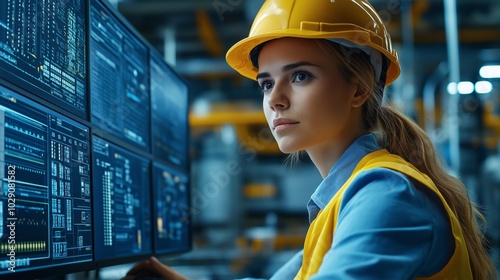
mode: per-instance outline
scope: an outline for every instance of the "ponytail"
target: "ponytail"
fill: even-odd
[[[398,155],[415,166],[419,170],[430,177],[448,204],[459,221],[461,229],[465,239],[473,275],[473,279],[495,279],[495,269],[486,249],[487,246],[485,237],[478,224],[478,218],[485,224],[485,218],[471,202],[466,188],[461,181],[447,173],[443,163],[426,133],[415,123],[393,108],[385,106],[380,106],[378,112],[378,121],[379,131],[378,135],[381,146],[390,152]]]

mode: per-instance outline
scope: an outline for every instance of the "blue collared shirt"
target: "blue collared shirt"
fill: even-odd
[[[331,248],[325,256],[318,272],[312,279],[413,279],[418,276],[429,276],[441,270],[452,256],[454,249],[454,241],[446,212],[437,198],[423,187],[417,187],[403,174],[387,169],[377,168],[359,174],[345,193],[340,209],[337,226]],[[307,207],[310,221],[314,220],[319,210],[324,208],[349,177],[360,160],[369,153],[380,149],[374,134],[366,134],[357,139],[342,155],[312,195]],[[272,276],[271,280],[293,279],[302,265],[302,251],[300,251]]]

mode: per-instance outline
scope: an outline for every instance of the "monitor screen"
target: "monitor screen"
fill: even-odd
[[[161,164],[155,163],[153,170],[153,181],[155,233],[155,253],[160,254],[176,253],[186,251],[188,251],[191,247],[189,200],[190,195],[189,188],[189,182],[187,173],[178,171]]]
[[[0,5],[0,77],[7,81],[81,117],[86,118],[87,108],[86,71],[86,1],[76,0],[63,0],[41,1],[29,0],[25,1],[17,0],[1,0]]]
[[[93,135],[92,140],[93,150],[93,184],[94,210],[95,257],[96,261],[129,257],[137,257],[152,253],[152,241],[150,176],[150,170],[149,161],[98,137]]]
[[[149,63],[148,47],[116,17],[113,13],[97,0],[92,0],[90,7],[90,85],[92,122],[103,130],[145,150],[150,150],[150,99],[148,73]]]
[[[2,181],[0,197],[0,274],[88,262],[92,261],[92,234],[91,213],[89,129],[67,118],[37,104],[0,85],[0,177]]]
[[[189,143],[188,134],[188,88],[186,84],[168,65],[158,53],[151,51],[150,68],[151,93],[152,105],[152,123],[153,145],[153,151],[155,159],[183,168],[187,168],[188,162],[188,147]]]

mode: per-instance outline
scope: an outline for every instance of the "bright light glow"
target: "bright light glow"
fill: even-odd
[[[448,84],[447,89],[447,90],[450,95],[454,95],[457,94],[457,84],[454,82],[452,82]]]
[[[463,82],[459,82],[457,88],[459,93],[462,94],[471,94],[474,90],[474,85],[472,82],[464,81]]]
[[[493,88],[493,86],[491,82],[487,81],[477,81],[475,85],[475,91],[479,94],[487,94],[492,92]]]
[[[482,78],[500,78],[500,65],[489,65],[481,67],[479,73]]]

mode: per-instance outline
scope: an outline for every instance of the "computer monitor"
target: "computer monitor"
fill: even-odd
[[[152,253],[152,227],[150,179],[150,164],[148,160],[130,152],[112,143],[94,135],[92,139],[93,170],[92,175],[93,179],[95,259],[101,266],[142,258]]]
[[[150,72],[152,108],[152,132],[153,152],[155,159],[184,169],[188,168],[189,127],[188,124],[188,89],[187,85],[156,51],[151,51],[150,60]]]
[[[148,48],[139,35],[135,34],[117,15],[100,2],[96,0],[90,0],[90,84],[91,106],[91,122],[103,130],[146,151],[150,151],[150,96],[148,75],[149,69],[149,61]]]
[[[90,179],[90,159],[89,128],[79,124],[57,113],[31,101],[0,85],[0,177],[2,181],[0,197],[0,279],[4,274],[11,279],[23,279],[22,272],[36,271],[36,277],[50,272],[49,268],[56,268],[60,272],[76,267],[81,270],[90,268],[93,259],[92,218]]]
[[[154,163],[153,172],[153,190],[154,212],[154,250],[156,254],[170,254],[184,252],[191,249],[190,196],[189,177],[187,172],[178,170],[159,163]]]
[[[34,1],[8,0],[1,0],[0,5],[0,78],[34,94],[80,117],[87,118],[86,59],[86,14],[87,8],[86,1],[70,0]]]
[[[191,249],[191,231],[189,226],[188,89],[186,84],[149,44],[137,33],[107,0],[61,0],[39,1],[1,0],[0,6],[0,278],[17,279],[37,278],[98,269],[107,266],[145,259],[153,254],[163,255],[183,252]]]

